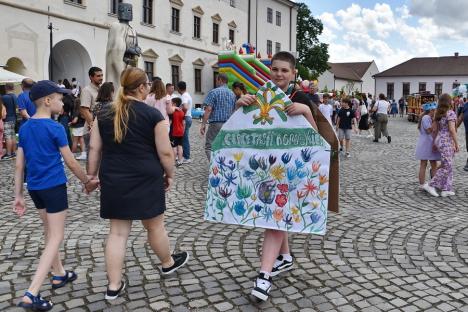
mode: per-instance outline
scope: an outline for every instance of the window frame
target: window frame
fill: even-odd
[[[195,67],[194,70],[194,81],[195,93],[202,93],[202,69],[200,68]],[[198,72],[199,76],[197,78],[197,74]]]
[[[273,42],[271,40],[267,40],[267,46],[266,50],[267,52],[267,56],[274,54],[272,53],[273,51],[272,52],[273,48]]]
[[[409,82],[403,82],[402,85],[402,96],[404,97],[409,96],[411,92],[410,93],[411,87],[411,83]],[[405,88],[406,84],[408,86],[407,93],[406,95],[405,93]]]
[[[110,0],[109,14],[113,15],[117,15],[118,13],[118,5],[124,1],[122,0]]]
[[[235,29],[231,28],[230,27],[228,35],[229,39],[233,45],[234,43],[235,45]],[[231,35],[232,33],[232,37]]]
[[[220,24],[215,22],[213,22],[212,29],[212,43],[217,44],[219,44],[219,28]],[[215,32],[215,28],[217,28],[216,30]]]
[[[149,81],[152,81],[154,74],[154,62],[150,61],[144,61],[144,68],[145,72],[147,75]],[[151,70],[149,72],[148,70],[148,66],[151,66]],[[148,74],[151,73],[151,76]]]
[[[179,33],[180,31],[180,9],[173,7],[171,7],[171,31],[174,32]],[[174,14],[175,13],[177,14]],[[175,26],[177,27],[174,27]]]
[[[394,99],[395,91],[395,83],[393,82],[387,82],[386,95],[388,100],[389,99]]]
[[[180,80],[181,82],[180,71],[180,65],[176,64],[171,64],[171,81],[174,86],[177,86],[177,84]],[[176,79],[175,78],[174,80],[175,76],[177,76]]]
[[[230,0],[230,6],[235,8],[236,6],[235,0]]]
[[[268,7],[267,8],[267,23],[269,23],[273,24],[273,9]]]
[[[281,43],[279,42],[275,42],[275,53],[277,53],[281,51]]]
[[[434,87],[434,94],[438,96],[440,96],[443,92],[443,83],[441,82],[435,82]],[[440,89],[438,90],[437,86],[438,87],[439,85]]]
[[[201,39],[201,17],[196,15],[194,15],[193,18],[193,38],[196,39]],[[197,25],[197,21],[198,19],[198,23]]]
[[[418,87],[418,93],[426,92],[427,90],[427,83],[425,82],[419,82]],[[424,86],[424,90],[422,90],[421,86]]]
[[[276,11],[276,26],[280,26],[281,28],[281,13],[280,11]]]
[[[214,70],[213,73],[213,88],[216,88],[217,86],[217,78],[219,74],[219,71],[218,70]]]
[[[153,25],[153,11],[154,1],[152,0],[143,0],[142,11],[143,9],[142,16],[142,23],[149,25]]]

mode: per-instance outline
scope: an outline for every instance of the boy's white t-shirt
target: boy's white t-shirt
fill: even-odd
[[[192,117],[191,113],[192,107],[192,99],[189,93],[188,92],[184,92],[181,96],[182,105],[183,104],[187,104],[188,108],[187,111],[185,115],[186,116]]]
[[[333,110],[333,106],[329,104],[320,104],[319,107],[319,109],[327,120],[331,123],[332,121]]]
[[[375,107],[377,107],[377,113],[380,114],[388,114],[388,108],[390,105],[390,103],[384,100],[380,100],[375,103]]]

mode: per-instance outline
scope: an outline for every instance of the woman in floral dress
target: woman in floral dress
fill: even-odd
[[[444,197],[456,195],[453,188],[453,164],[454,154],[459,151],[459,147],[456,134],[456,123],[457,117],[455,113],[451,108],[451,97],[447,94],[443,94],[439,99],[438,105],[433,124],[434,147],[441,153],[441,164],[435,175],[432,179],[429,184],[424,186],[424,188],[427,192],[436,197],[439,196],[436,189],[442,190],[440,196]]]

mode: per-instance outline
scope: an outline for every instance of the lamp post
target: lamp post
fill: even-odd
[[[53,27],[52,22],[49,22],[48,26],[50,39],[49,42],[50,55],[49,66],[49,80],[53,81]]]

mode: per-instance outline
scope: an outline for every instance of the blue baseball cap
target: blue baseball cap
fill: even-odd
[[[55,82],[48,80],[41,80],[34,84],[30,91],[29,96],[32,101],[36,101],[36,100],[54,93],[69,94],[71,94],[72,90],[71,90],[64,88],[59,87]]]

